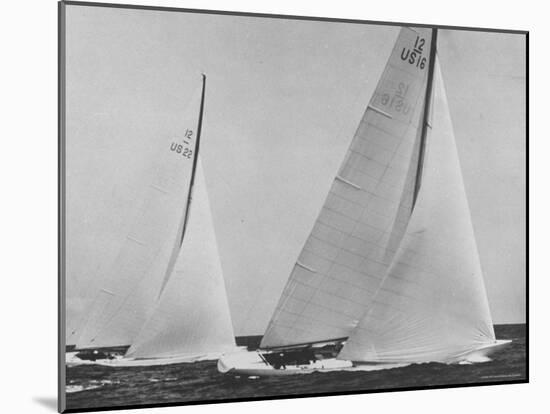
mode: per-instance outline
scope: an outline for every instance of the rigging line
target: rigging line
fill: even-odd
[[[420,188],[426,147],[426,142],[430,116],[431,108],[433,81],[437,44],[437,34],[438,28],[433,28],[432,32],[430,48],[429,66],[428,70],[426,92],[424,106],[422,129],[421,133],[419,154],[413,199],[412,209],[414,209]]]

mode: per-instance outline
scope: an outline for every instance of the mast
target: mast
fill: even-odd
[[[429,122],[430,117],[433,85],[433,84],[436,50],[437,50],[437,34],[438,28],[433,28],[432,33],[430,47],[429,65],[427,78],[426,93],[424,103],[423,119],[420,142],[419,155],[413,198],[412,209],[414,209],[421,184],[426,143],[428,128],[432,128]]]
[[[198,126],[193,164],[190,181],[189,191],[187,200],[186,209],[182,232],[180,242],[180,246],[182,245],[190,213],[190,207],[192,200],[193,187],[194,185],[196,172],[198,157],[200,145],[200,141],[202,126],[202,122],[204,110],[205,93],[206,81],[206,76],[203,72],[202,77],[202,85],[201,100],[199,114]]]

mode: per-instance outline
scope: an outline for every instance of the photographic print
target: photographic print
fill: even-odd
[[[527,32],[375,22],[78,3],[59,2],[60,148],[60,410],[67,411],[324,395],[521,382],[528,382],[527,365]]]

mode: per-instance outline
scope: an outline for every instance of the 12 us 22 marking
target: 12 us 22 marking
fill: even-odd
[[[181,154],[184,157],[190,159],[193,154],[193,150],[189,148],[190,142],[193,137],[193,130],[187,129],[184,134],[183,144],[172,142],[169,149],[177,154]]]

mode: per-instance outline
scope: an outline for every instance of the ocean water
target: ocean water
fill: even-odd
[[[67,368],[67,409],[110,407],[147,404],[159,404],[252,398],[352,391],[385,390],[459,384],[477,384],[526,380],[527,371],[526,360],[526,329],[523,325],[496,325],[497,339],[512,339],[513,343],[492,356],[492,361],[470,365],[450,365],[434,363],[411,365],[407,367],[368,372],[349,372],[345,371],[281,377],[264,377],[258,378],[218,373],[215,361],[211,361],[155,367],[116,368],[87,365]]]

